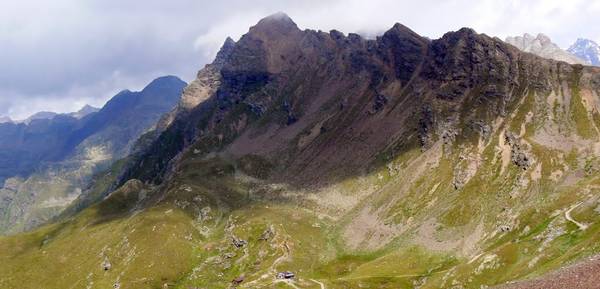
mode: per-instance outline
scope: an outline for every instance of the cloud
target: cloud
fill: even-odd
[[[100,79],[92,84],[86,86],[70,85],[68,89],[57,94],[52,92],[36,94],[30,94],[24,97],[18,92],[7,90],[0,90],[0,95],[5,96],[0,99],[0,115],[5,114],[16,120],[21,120],[26,118],[34,112],[43,111],[66,112],[76,111],[87,104],[98,107],[103,106],[105,102],[124,88],[130,88],[133,90],[141,90],[148,82],[146,80],[154,76],[140,75],[133,76],[125,75],[118,71],[115,71],[103,79]]]
[[[559,0],[482,0],[478,1],[464,0],[450,0],[446,1],[434,0],[409,1],[381,0],[363,1],[359,0],[338,0],[334,1],[311,1],[297,2],[293,6],[285,1],[276,1],[279,5],[265,1],[259,2],[266,5],[254,5],[250,7],[240,7],[239,12],[229,13],[210,25],[210,30],[196,38],[195,45],[212,57],[226,36],[238,36],[247,31],[248,27],[262,17],[279,9],[287,13],[300,27],[327,31],[334,29],[347,33],[356,32],[366,35],[379,35],[397,22],[402,23],[422,35],[432,38],[438,38],[448,31],[454,31],[464,27],[470,27],[480,32],[503,39],[508,36],[527,34],[544,33],[552,37],[555,42],[566,48],[579,37],[600,40],[600,26],[595,23],[600,11],[600,1],[586,0],[563,1]],[[203,50],[204,46],[211,49]]]
[[[210,59],[214,57],[227,37],[231,37],[236,40],[240,38],[243,33],[252,25],[253,25],[260,19],[266,15],[255,11],[250,12],[242,13],[237,13],[234,15],[230,15],[209,28],[206,32],[196,38],[194,42],[194,48],[198,51],[203,52],[203,56],[208,59]]]
[[[220,1],[176,0],[135,0],[117,1],[95,0],[82,1],[74,0],[21,0],[0,2],[0,41],[2,48],[0,55],[0,114],[20,118],[39,110],[69,111],[84,103],[100,105],[114,93],[123,89],[138,89],[156,77],[167,74],[175,74],[188,81],[194,77],[197,70],[210,61],[227,35],[237,39],[262,17],[278,11],[284,11],[294,19],[300,27],[327,31],[333,29],[370,35],[380,34],[397,22],[403,23],[418,33],[431,38],[438,38],[448,31],[467,26],[484,33],[502,38],[511,35],[544,32],[563,47],[568,47],[578,36],[600,41],[600,26],[595,23],[600,11],[600,2],[592,0],[532,0],[528,1],[508,0],[446,0],[399,1],[395,0],[314,0],[296,1],[288,0]]]

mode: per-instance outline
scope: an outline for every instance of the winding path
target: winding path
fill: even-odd
[[[318,286],[319,284],[321,289],[326,289],[326,286],[321,282],[314,279],[308,279],[311,281],[318,284]]]
[[[281,279],[277,280],[273,283],[282,283],[286,284],[291,287],[296,289],[300,289],[299,287],[295,285],[293,281],[285,279]]]
[[[434,271],[427,274],[422,273],[418,274],[404,274],[398,275],[378,276],[361,276],[347,277],[337,278],[340,280],[355,280],[360,279],[381,278],[406,278],[423,277],[429,275],[444,273],[454,269],[454,267],[438,271]]]
[[[572,211],[573,210],[582,204],[581,202],[576,204],[566,211],[565,212],[565,218],[569,221],[573,223],[578,226],[579,229],[582,230],[582,231],[587,229],[588,227],[588,225],[580,223],[572,218],[572,216],[570,215]]]

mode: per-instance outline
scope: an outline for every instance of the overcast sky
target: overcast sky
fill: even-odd
[[[401,1],[397,0],[310,0],[302,1],[280,0],[224,1],[176,0],[145,0],[141,1],[113,0],[1,0],[0,5],[0,116],[8,115],[14,119],[22,119],[34,112],[45,110],[60,112],[74,111],[85,104],[100,106],[115,93],[124,89],[138,90],[153,79],[163,75],[176,75],[186,81],[192,80],[199,69],[212,58],[227,35],[237,39],[262,17],[280,11],[287,13],[300,27],[327,31],[333,29],[370,35],[379,34],[399,21],[422,35],[436,39],[448,31],[457,30],[462,27],[471,27],[481,33],[504,38],[509,35],[545,33],[565,49],[579,37],[600,41],[600,0],[533,0],[529,1],[501,0],[438,0]]]

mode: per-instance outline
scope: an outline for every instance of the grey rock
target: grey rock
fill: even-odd
[[[247,241],[236,237],[237,236],[233,236],[232,239],[232,243],[235,247],[240,248],[241,248],[247,245]]]
[[[507,142],[511,148],[511,159],[513,163],[519,167],[524,170],[528,169],[531,165],[532,160],[522,144],[521,144],[519,139],[511,132],[505,132],[505,138]]]
[[[109,258],[105,258],[101,265],[102,269],[105,271],[107,271],[111,269],[112,267],[112,265],[108,259]]]

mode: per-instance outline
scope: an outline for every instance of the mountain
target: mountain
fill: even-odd
[[[586,64],[585,60],[560,48],[559,46],[552,42],[549,37],[541,33],[534,37],[527,33],[522,36],[510,37],[506,38],[505,42],[515,46],[523,51],[535,54],[542,57],[566,62],[572,64]]]
[[[584,60],[589,64],[597,66],[600,66],[600,46],[595,42],[591,40],[579,38],[568,50],[568,52]]]
[[[79,111],[70,113],[68,115],[73,117],[76,118],[80,119],[92,113],[98,112],[101,109],[88,105],[84,105]]]
[[[12,233],[37,226],[58,214],[85,191],[89,182],[93,175],[108,168],[114,161],[128,155],[137,139],[155,125],[160,116],[174,107],[186,83],[175,77],[170,76],[159,78],[153,81],[140,92],[123,91],[112,98],[103,108],[96,112],[89,106],[74,114],[58,114],[50,119],[33,119],[28,123],[10,124],[0,125],[0,184],[4,184],[0,189],[0,233]]]
[[[99,109],[88,105],[84,105],[80,110],[76,112],[66,113],[58,113],[46,111],[37,112],[32,115],[24,120],[18,121],[23,123],[28,124],[35,120],[50,120],[59,115],[63,116],[67,116],[79,119],[84,117],[92,113],[99,111]]]
[[[0,117],[0,124],[5,123],[11,123],[13,122],[11,118],[7,117]]]
[[[61,150],[65,139],[77,126],[77,120],[68,116],[58,116],[50,119],[34,119],[29,123],[22,122],[18,123],[6,123],[0,124],[0,184],[7,178],[15,176],[25,176],[31,173],[39,163],[47,159],[51,159],[56,152]]]
[[[107,288],[281,288],[488,288],[508,282],[535,277],[599,253],[600,223],[600,170],[598,143],[600,139],[600,68],[570,64],[525,53],[509,44],[465,28],[430,41],[398,23],[376,39],[368,40],[356,34],[300,30],[290,18],[281,13],[262,19],[235,43],[228,39],[214,62],[205,66],[184,90],[179,105],[160,120],[156,134],[144,135],[138,143],[144,143],[119,167],[111,187],[117,188],[91,205],[33,231],[0,239],[0,272],[7,272],[0,279],[1,288],[63,288],[73,286]],[[564,288],[577,288],[576,284],[564,283]]]
[[[46,111],[42,111],[34,114],[27,118],[28,119],[23,120],[24,123],[28,124],[35,120],[48,120],[52,119],[59,114],[56,114],[58,113]]]

